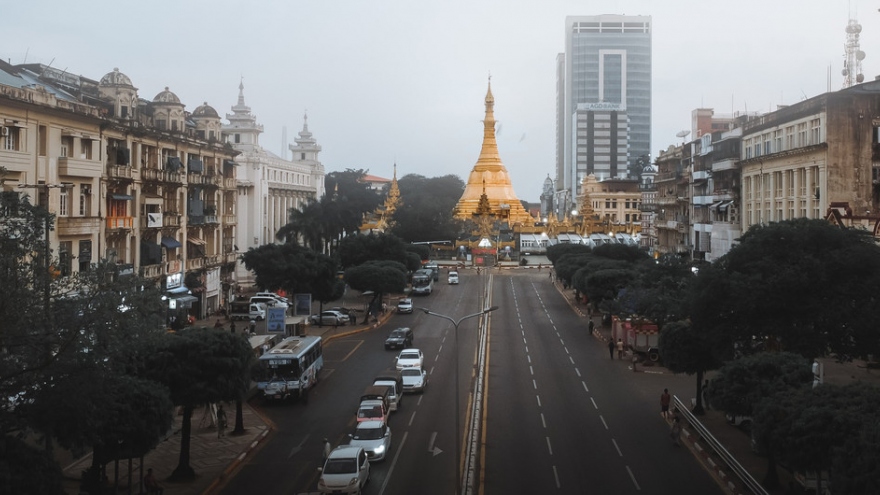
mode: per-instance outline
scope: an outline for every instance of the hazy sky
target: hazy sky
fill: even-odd
[[[396,161],[399,177],[412,173],[432,177],[454,173],[465,180],[480,154],[487,77],[491,72],[500,153],[519,199],[537,202],[546,176],[555,177],[555,58],[564,48],[566,15],[628,14],[653,16],[653,72],[652,155],[681,139],[675,133],[689,128],[692,108],[711,107],[718,113],[766,111],[826,92],[841,89],[846,25],[851,13],[862,23],[861,46],[867,55],[862,67],[867,81],[880,74],[880,2],[863,0],[744,0],[724,2],[680,0],[582,1],[556,0],[313,0],[309,1],[155,0],[135,3],[127,0],[30,0],[0,7],[1,57],[12,63],[42,63],[96,80],[117,67],[130,77],[142,98],[151,99],[167,85],[190,110],[207,101],[224,117],[236,102],[239,82],[243,76],[246,102],[265,129],[260,144],[280,155],[284,127],[292,144],[307,112],[310,130],[323,149],[320,158],[327,172],[351,168],[390,178]]]

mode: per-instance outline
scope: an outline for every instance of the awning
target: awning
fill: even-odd
[[[186,241],[195,245],[205,245],[206,243],[205,241],[197,237],[193,236],[188,236]]]
[[[162,237],[161,242],[162,246],[168,249],[173,249],[181,247],[181,243],[175,239],[171,237]]]
[[[716,208],[724,202],[722,201],[719,201],[715,202],[710,205],[709,204],[709,208]]]
[[[728,207],[734,202],[732,201],[725,201],[717,207],[720,210],[724,210]]]
[[[187,294],[189,293],[189,289],[185,286],[179,286],[181,287],[177,287],[170,289],[167,290],[168,294],[174,295],[175,294]]]
[[[132,200],[135,198],[131,195],[121,194],[112,194],[111,197],[115,200]]]
[[[198,298],[190,295],[185,295],[178,297],[174,298],[177,302],[178,306],[184,306],[189,307],[194,302],[198,301]]]

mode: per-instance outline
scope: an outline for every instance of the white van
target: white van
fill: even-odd
[[[266,305],[262,303],[255,303],[251,302],[249,306],[249,317],[251,320],[260,321],[265,320],[267,315],[266,310]]]
[[[286,313],[289,306],[286,302],[284,302],[273,296],[265,295],[258,295],[250,298],[250,303],[262,303],[266,307],[277,307],[284,308]]]

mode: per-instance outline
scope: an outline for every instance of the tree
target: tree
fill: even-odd
[[[386,260],[398,262],[402,264],[406,262],[406,246],[402,240],[395,235],[383,233],[369,233],[349,236],[341,240],[337,252],[342,268],[345,269],[362,264],[367,261]]]
[[[569,254],[589,254],[593,251],[591,247],[581,244],[573,244],[566,243],[562,244],[557,244],[546,247],[546,255],[550,262],[555,265],[562,256]]]
[[[792,353],[773,353],[763,352],[727,362],[718,371],[709,388],[708,395],[713,406],[735,416],[752,416],[757,404],[779,393],[804,387],[811,383],[813,378],[809,362],[802,356]],[[774,450],[769,448],[767,429],[758,428],[753,430],[753,436],[759,447],[764,449],[768,454],[768,462],[767,475],[764,481],[765,487],[778,487],[778,475],[776,471],[776,462]]]
[[[665,255],[656,260],[638,261],[634,267],[638,275],[628,283],[624,294],[619,295],[621,308],[626,308],[628,313],[638,315],[654,322],[661,328],[669,321],[683,320],[689,316],[690,289],[695,277],[691,265],[679,256]]]
[[[246,268],[254,272],[257,286],[265,290],[273,290],[282,289],[291,294],[300,293],[311,293],[317,299],[323,302],[329,302],[343,296],[336,277],[337,265],[330,257],[292,243],[269,244],[250,249],[241,257]]]
[[[240,398],[247,386],[245,380],[252,357],[252,352],[245,339],[225,331],[202,328],[190,328],[175,334],[168,334],[147,361],[145,374],[168,387],[172,402],[183,407],[183,415],[181,427],[181,444],[179,462],[171,477],[173,479],[191,479],[196,475],[190,464],[191,417],[195,406],[222,401],[232,401]]]
[[[696,278],[691,316],[695,326],[716,329],[730,335],[738,349],[744,352],[754,352],[762,348],[754,344],[771,345],[812,358],[830,351],[843,355],[880,354],[880,342],[874,328],[880,316],[880,250],[869,232],[834,226],[823,220],[798,219],[761,226],[752,226],[733,249],[712,265],[702,268]]]
[[[63,477],[61,469],[48,451],[35,449],[22,440],[12,435],[1,435],[0,440],[0,492],[10,494],[61,495],[65,493],[62,483]]]
[[[402,293],[406,285],[407,269],[403,264],[395,261],[370,261],[350,268],[345,273],[345,279],[351,288],[364,292],[373,290],[374,294],[369,304],[370,308],[376,308],[377,301],[381,301],[384,294],[389,293]],[[368,322],[369,310],[365,316],[364,323]]]
[[[420,242],[456,239],[462,231],[462,224],[453,217],[453,211],[465,188],[465,184],[459,177],[452,175],[430,178],[415,174],[408,174],[398,181],[402,206],[396,209],[393,216],[393,226],[390,232],[408,242]]]
[[[660,330],[659,346],[664,365],[675,373],[696,374],[696,404],[693,410],[693,414],[700,415],[704,413],[701,396],[703,376],[706,371],[718,368],[722,363],[715,353],[717,345],[713,334],[699,330],[686,321],[670,322]]]

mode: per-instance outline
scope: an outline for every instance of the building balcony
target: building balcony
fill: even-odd
[[[223,258],[221,255],[207,255],[204,259],[205,266],[210,267],[220,265]]]
[[[671,205],[675,205],[677,201],[677,197],[657,197],[655,200],[657,205],[662,205],[666,206]]]
[[[112,165],[108,165],[107,172],[109,179],[131,181],[132,179],[132,169],[130,166]]]
[[[237,182],[235,178],[224,178],[224,187],[227,189],[236,189],[237,187]]]
[[[144,181],[156,181],[166,183],[172,183],[182,185],[185,175],[182,173],[156,169],[148,168],[142,170],[141,174]]]
[[[218,224],[219,220],[217,216],[215,215],[206,215],[202,218],[204,218],[204,223],[207,224]]]
[[[235,215],[223,215],[223,223],[226,225],[235,225],[237,222],[237,216]]]
[[[145,278],[157,278],[163,275],[164,264],[158,264],[154,265],[146,265],[140,267],[141,276]]]
[[[224,255],[225,261],[225,263],[237,263],[238,261],[238,254],[236,253],[232,252]]]
[[[59,157],[57,161],[58,171],[58,175],[80,177],[91,177],[96,178],[101,176],[101,164],[99,161],[91,160],[85,158]]]
[[[129,216],[127,217],[107,217],[106,229],[110,230],[129,230],[133,228],[134,218]]]
[[[88,235],[98,231],[102,220],[98,217],[73,217],[59,216],[57,219],[57,227],[59,236]]]
[[[189,258],[186,260],[187,264],[187,269],[191,270],[195,270],[204,268],[205,264],[205,258],[198,257],[200,258]]]
[[[712,171],[715,172],[717,171],[732,170],[736,169],[736,165],[737,159],[733,158],[728,158],[721,160],[715,161],[712,165]]]

